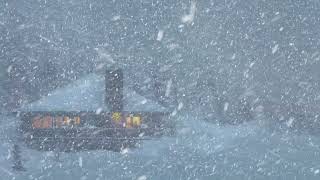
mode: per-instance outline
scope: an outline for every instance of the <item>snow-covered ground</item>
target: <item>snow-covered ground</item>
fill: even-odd
[[[282,133],[272,133],[264,127],[254,122],[237,126],[227,126],[221,127],[201,121],[196,120],[192,117],[180,116],[178,121],[183,123],[179,125],[176,136],[145,141],[136,149],[125,150],[120,153],[104,151],[95,151],[75,153],[62,153],[58,161],[52,152],[43,153],[28,149],[22,148],[24,156],[24,164],[27,168],[27,172],[15,172],[11,170],[10,149],[11,145],[5,136],[14,136],[14,119],[2,115],[1,119],[0,168],[0,179],[15,179],[19,180],[34,179],[73,179],[77,180],[106,179],[183,179],[297,179],[304,179],[308,180],[320,178],[320,157],[319,153],[320,137]]]

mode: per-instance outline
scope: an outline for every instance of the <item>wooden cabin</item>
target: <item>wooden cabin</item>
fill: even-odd
[[[116,70],[107,70],[105,74],[101,74],[93,73],[79,79],[65,87],[59,88],[46,96],[34,102],[22,106],[19,111],[22,122],[19,130],[22,134],[23,139],[29,147],[41,150],[55,150],[62,151],[79,150],[102,149],[110,149],[114,150],[143,139],[161,135],[169,128],[172,130],[172,126],[169,120],[170,110],[157,102],[144,97],[136,92],[128,86],[130,78],[125,78],[131,75],[125,73],[120,69]]]

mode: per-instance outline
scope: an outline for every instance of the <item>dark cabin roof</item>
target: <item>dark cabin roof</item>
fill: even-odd
[[[95,111],[100,110],[104,111],[109,112],[110,110],[105,102],[105,79],[103,75],[93,73],[81,78],[70,84],[64,87],[56,89],[51,93],[44,97],[32,103],[23,105],[19,110],[25,112],[36,111],[47,111],[51,112],[58,111]],[[155,101],[146,98],[137,93],[133,90],[126,86],[126,81],[129,80],[125,78],[124,83],[124,109],[122,110],[129,112],[168,112],[168,109],[164,107]]]

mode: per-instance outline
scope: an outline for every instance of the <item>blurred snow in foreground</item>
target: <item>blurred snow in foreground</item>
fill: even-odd
[[[184,15],[181,19],[182,22],[185,23],[189,23],[189,24],[193,22],[195,16],[196,10],[196,1],[194,0],[192,2],[191,0],[191,5],[189,10],[189,14]]]
[[[41,153],[30,149],[23,148],[26,172],[12,172],[11,167],[11,162],[8,156],[11,143],[1,138],[0,174],[3,179],[15,179],[19,180],[34,179],[95,179],[99,180],[106,179],[132,179],[136,180],[153,179],[248,179],[319,179],[319,164],[320,158],[319,153],[320,141],[319,137],[282,133],[272,133],[257,122],[252,122],[236,126],[226,126],[222,127],[197,120],[191,116],[180,116],[178,120],[180,122],[176,137],[165,137],[143,142],[138,149],[126,149],[124,153],[119,153],[104,151],[95,151],[75,153],[61,153],[58,161],[52,152],[45,152]],[[1,136],[13,135],[15,125],[6,121],[14,122],[12,118],[1,117]]]

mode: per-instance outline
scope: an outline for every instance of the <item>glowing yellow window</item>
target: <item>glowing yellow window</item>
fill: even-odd
[[[60,128],[62,126],[63,122],[63,117],[59,116],[57,117],[55,117],[55,121],[56,127]]]
[[[119,122],[121,119],[121,113],[119,112],[114,112],[112,115],[112,120],[116,122]]]
[[[61,125],[69,125],[70,121],[70,118],[67,116],[66,115],[63,119],[63,124]]]
[[[35,128],[52,128],[52,117],[50,116],[40,117],[38,116],[34,118],[32,123],[32,127]]]
[[[128,128],[132,127],[132,120],[131,116],[127,116],[129,117],[126,117],[126,127]]]
[[[33,117],[32,127],[35,128],[41,128],[42,124],[42,123],[40,118],[42,117],[38,116],[34,118]]]
[[[50,116],[45,116],[42,120],[42,128],[51,128],[52,126],[52,117]]]
[[[80,125],[80,117],[75,117],[75,123],[76,125]]]
[[[133,123],[132,121],[133,126],[140,126],[141,124],[141,117],[139,116],[135,116],[131,119],[133,119]]]

